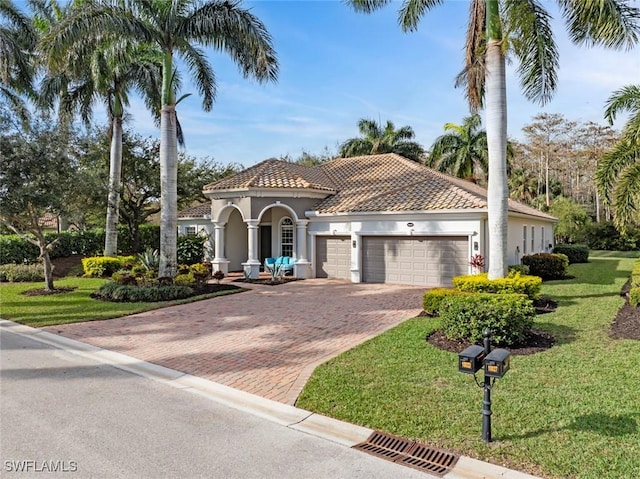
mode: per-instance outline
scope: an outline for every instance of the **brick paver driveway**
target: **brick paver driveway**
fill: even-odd
[[[411,286],[373,284],[354,284],[336,280],[311,279],[277,286],[249,285],[250,291],[110,320],[54,326],[45,329],[58,334],[217,382],[278,401],[293,404],[315,367],[332,357],[390,328],[421,311],[421,299],[425,289]]]

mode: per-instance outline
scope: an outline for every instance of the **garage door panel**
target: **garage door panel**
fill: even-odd
[[[349,236],[332,237],[316,237],[316,277],[321,278],[331,278],[350,279],[351,259],[351,240]]]
[[[468,237],[363,237],[362,266],[363,282],[382,282],[436,286],[450,286],[452,277],[468,273]]]

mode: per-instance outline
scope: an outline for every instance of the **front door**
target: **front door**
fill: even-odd
[[[272,229],[271,225],[261,225],[259,229],[260,258],[261,266],[261,270],[263,267],[265,258],[272,257]]]

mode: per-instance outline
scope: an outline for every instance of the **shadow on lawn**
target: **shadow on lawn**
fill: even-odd
[[[602,436],[615,437],[637,434],[638,430],[638,422],[636,418],[639,414],[612,415],[600,413],[594,413],[576,417],[572,423],[565,427],[559,428],[543,428],[522,434],[513,434],[496,437],[496,440],[511,440],[526,439],[540,436],[545,434],[557,432],[563,430],[569,430],[583,432],[591,432]]]

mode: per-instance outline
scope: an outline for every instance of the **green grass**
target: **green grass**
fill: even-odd
[[[187,303],[245,290],[224,291],[173,301],[147,303],[143,302],[135,303],[122,303],[99,301],[89,297],[97,288],[108,280],[103,279],[69,277],[55,281],[55,287],[78,287],[73,292],[59,294],[38,296],[26,296],[20,293],[30,289],[42,288],[44,283],[0,283],[0,317],[30,326],[37,327],[114,318],[173,305]]]
[[[542,293],[560,301],[556,313],[537,316],[536,327],[552,332],[558,340],[554,348],[529,356],[515,356],[506,377],[497,381],[492,393],[493,442],[487,445],[481,441],[482,390],[476,386],[471,375],[457,373],[457,355],[437,349],[425,341],[425,336],[438,327],[438,318],[414,318],[326,363],[316,370],[298,400],[297,406],[361,425],[424,442],[456,452],[546,477],[559,478],[623,478],[640,477],[640,345],[636,340],[611,340],[607,330],[623,301],[619,293],[630,272],[634,257],[624,254],[617,257],[593,255],[590,263],[571,265],[570,272],[576,279],[543,283]]]

